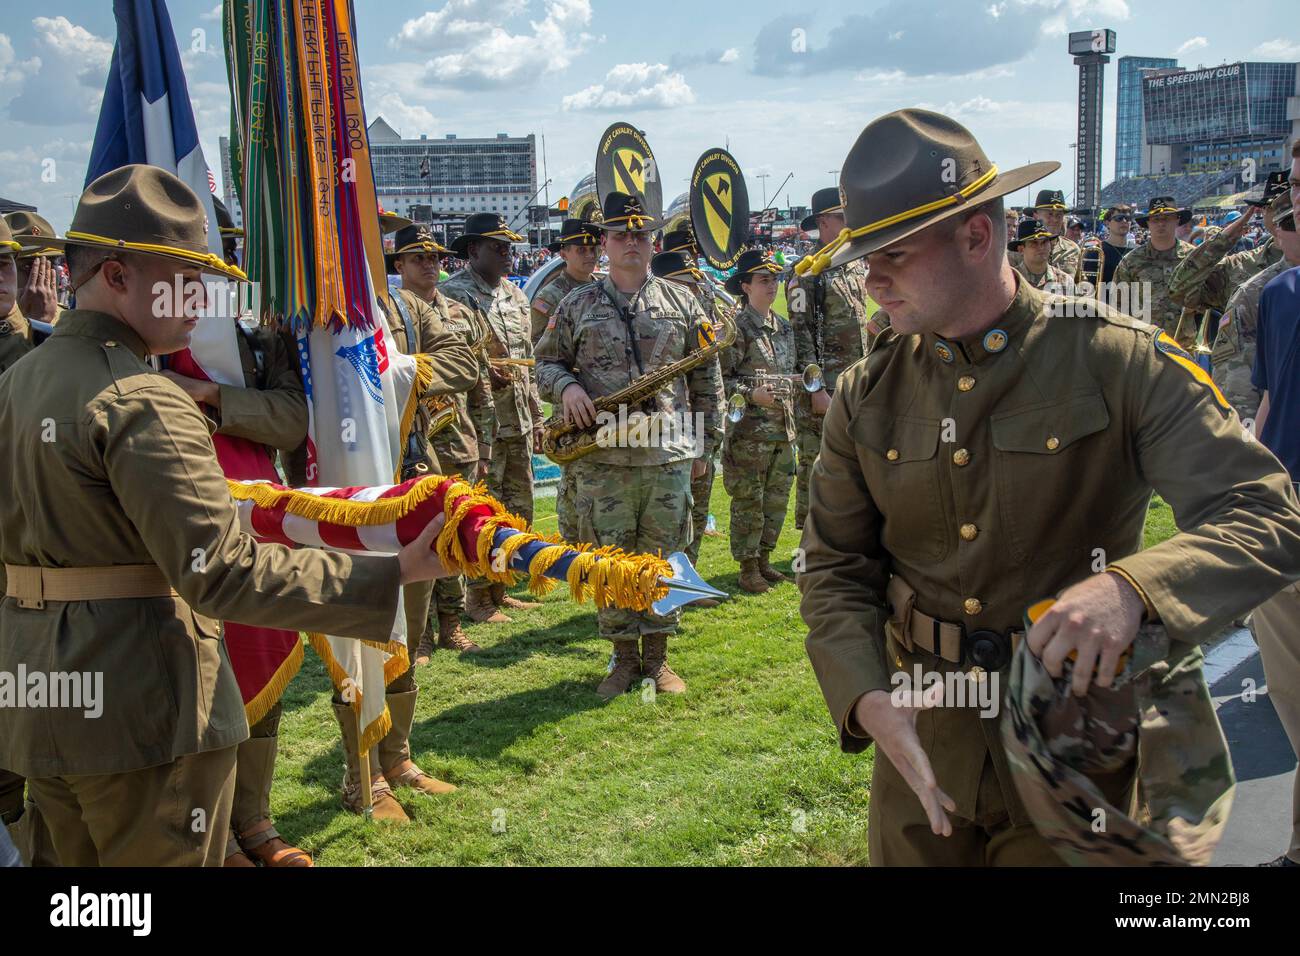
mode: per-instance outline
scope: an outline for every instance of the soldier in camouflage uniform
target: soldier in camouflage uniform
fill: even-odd
[[[1037,195],[1034,210],[1036,217],[1041,220],[1047,232],[1056,235],[1058,238],[1052,249],[1049,260],[1051,265],[1068,276],[1074,283],[1080,279],[1081,246],[1065,235],[1065,217],[1067,209],[1064,200],[1064,193],[1060,190],[1040,190]]]
[[[547,247],[564,258],[565,265],[533,298],[531,305],[531,339],[535,347],[543,332],[554,309],[569,292],[592,281],[592,275],[599,256],[598,231],[588,223],[578,219],[566,219],[561,228],[559,238]],[[576,541],[578,532],[572,497],[571,483],[562,472],[556,491],[556,511],[560,536],[567,541]]]
[[[749,250],[741,254],[734,274],[726,282],[726,291],[742,297],[743,307],[736,316],[737,338],[720,356],[726,393],[743,397],[746,403],[741,420],[729,423],[723,449],[723,484],[731,497],[730,520],[731,555],[741,566],[739,586],[750,593],[763,594],[774,584],[788,579],[769,563],[785,518],[794,470],[794,390],[795,348],[791,325],[772,310],[780,268],[763,251]]]
[[[1213,379],[1243,420],[1254,420],[1262,398],[1252,381],[1256,342],[1259,298],[1266,284],[1280,274],[1300,264],[1300,245],[1289,195],[1285,192],[1276,198],[1271,207],[1276,228],[1275,243],[1283,257],[1242,284],[1232,295],[1225,307],[1214,342],[1211,358]]]
[[[1270,237],[1255,248],[1236,253],[1230,252],[1245,233],[1251,217],[1246,215],[1240,216],[1227,227],[1195,248],[1175,269],[1169,285],[1170,299],[1186,308],[1223,310],[1232,294],[1249,279],[1282,259],[1282,253],[1275,240],[1276,228],[1271,206],[1265,207],[1265,225]],[[1283,185],[1270,199],[1287,193]]]
[[[663,251],[650,260],[650,271],[661,278],[677,282],[688,289],[708,317],[716,316],[721,305],[710,281],[695,265],[699,260],[699,251],[695,243],[695,236],[687,225],[663,236]],[[714,477],[719,465],[711,457],[705,464],[705,472],[690,481],[690,498],[694,503],[690,512],[690,544],[685,546],[686,555],[692,564],[699,562],[699,547],[710,533],[717,533],[708,531],[708,503],[714,493]],[[716,607],[719,603],[709,596],[690,602],[690,607]]]
[[[599,256],[597,229],[580,219],[565,219],[561,227],[559,238],[549,244],[547,249],[561,256],[565,263],[564,268],[554,273],[545,286],[534,295],[531,304],[531,340],[535,346],[545,329],[551,313],[565,295],[572,290],[590,282]]]
[[[786,287],[787,308],[796,343],[796,366],[801,370],[814,363],[822,369],[824,388],[810,394],[801,391],[795,398],[798,456],[795,527],[801,530],[808,508],[808,479],[820,447],[822,422],[840,373],[864,356],[883,326],[875,317],[867,318],[866,267],[860,260],[807,277],[800,272],[807,258],[797,261]],[[838,188],[818,189],[812,199],[812,213],[800,223],[803,231],[818,230],[818,250],[836,237],[845,224]]]
[[[655,224],[636,198],[614,190],[604,202],[602,249],[610,258],[609,276],[568,295],[555,311],[537,347],[540,388],[570,423],[586,430],[613,423],[596,413],[591,401],[626,389],[634,379],[678,362],[702,348],[713,331],[697,301],[683,289],[648,273]],[[686,545],[691,533],[690,478],[713,453],[720,435],[722,388],[718,360],[713,356],[673,379],[640,404],[612,411],[655,427],[640,431],[635,425],[620,439],[564,466],[571,474],[582,540],[635,552],[668,554]],[[658,691],[683,693],[686,684],[667,666],[667,644],[680,619],[677,610],[664,616],[609,607],[597,611],[598,631],[615,645],[611,671],[597,691],[611,700],[641,678],[653,680]]]
[[[511,262],[510,242],[521,242],[524,238],[510,230],[503,216],[484,212],[467,217],[465,232],[451,243],[451,252],[467,260],[467,265],[441,285],[442,293],[470,308],[491,330],[487,340],[488,369],[496,415],[488,489],[511,511],[531,522],[533,517],[533,483],[532,454],[539,442],[542,417],[535,375],[532,368],[533,346],[530,335],[529,304],[522,290],[507,278]],[[520,600],[506,594],[503,585],[477,581],[469,587],[465,611],[477,622],[508,622],[502,608],[527,610],[539,607],[539,603]]]
[[[1129,309],[1138,313],[1149,307],[1149,313],[1142,316],[1177,340],[1182,348],[1190,348],[1195,342],[1197,330],[1196,316],[1190,312],[1179,322],[1184,310],[1170,296],[1170,285],[1174,271],[1195,248],[1189,243],[1175,238],[1176,225],[1190,221],[1190,210],[1176,208],[1172,197],[1152,197],[1147,213],[1136,217],[1139,225],[1150,230],[1146,243],[1128,252],[1116,267],[1113,278],[1113,285],[1127,289]],[[1122,296],[1117,304],[1124,305]]]
[[[1071,276],[1051,263],[1054,247],[1062,238],[1049,232],[1041,220],[1025,219],[1018,224],[1017,238],[1008,244],[1008,252],[1020,253],[1021,261],[1015,268],[1034,288],[1060,295],[1074,295],[1074,282]]]
[[[470,309],[440,293],[437,286],[441,271],[442,256],[448,251],[437,242],[428,226],[408,224],[395,235],[395,251],[385,256],[389,273],[402,276],[402,288],[416,296],[436,313],[444,330],[459,335],[466,345],[476,346],[485,331]],[[428,436],[428,448],[435,471],[443,475],[460,475],[471,483],[486,478],[490,462],[492,434],[495,423],[495,410],[484,359],[478,383],[468,391],[454,396],[455,418],[452,424]],[[435,647],[429,632],[435,619],[438,632],[437,647],[464,652],[477,652],[481,648],[466,636],[460,624],[460,614],[465,610],[465,585],[463,576],[448,576],[434,582],[427,623],[414,652],[415,665],[427,664]]]

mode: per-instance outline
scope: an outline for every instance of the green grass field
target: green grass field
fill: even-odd
[[[863,863],[871,755],[843,756],[805,654],[796,587],[789,582],[760,597],[740,593],[717,609],[686,611],[682,630],[670,647],[670,662],[690,686],[687,695],[644,699],[637,691],[605,704],[595,693],[611,647],[596,637],[591,606],[575,606],[558,590],[535,612],[517,612],[511,625],[476,625],[469,633],[486,651],[464,657],[442,650],[416,674],[422,689],[412,743],[414,759],[426,770],[461,787],[456,793],[435,799],[397,791],[414,822],[406,827],[368,823],[339,809],[338,790],[343,758],[326,674],[312,652],[286,694],[272,805],[277,826],[287,839],[311,851],[320,865],[571,864],[624,865],[835,865]],[[706,579],[736,595],[736,571],[723,536],[704,540],[699,568]],[[1169,507],[1156,501],[1148,525],[1148,544],[1173,532]],[[728,500],[718,480],[711,504],[720,532],[728,530]],[[778,552],[783,570],[797,541],[790,515]],[[537,526],[554,528],[553,499],[538,499]]]

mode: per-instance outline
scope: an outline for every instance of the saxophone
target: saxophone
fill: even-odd
[[[626,387],[608,395],[592,400],[598,417],[602,411],[616,414],[620,405],[637,405],[653,396],[672,380],[713,359],[734,342],[736,335],[734,316],[736,300],[715,285],[712,312],[724,329],[720,338],[713,332],[711,326],[698,332],[701,348],[674,362],[656,369],[634,380]],[[562,412],[543,422],[542,450],[551,461],[561,465],[567,464],[598,450],[601,446],[598,442],[599,423],[586,428],[566,422]],[[717,299],[723,300],[726,308],[719,307]]]
[[[430,437],[446,429],[455,423],[458,413],[456,401],[458,396],[454,395],[437,395],[423,399],[423,403],[430,417],[426,435]],[[481,355],[485,352],[490,330],[486,322],[476,310],[471,310],[478,327],[479,337],[471,346],[471,350],[477,355]]]

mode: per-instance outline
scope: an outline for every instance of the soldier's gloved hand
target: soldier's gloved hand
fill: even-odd
[[[402,585],[448,576],[448,573],[434,549],[435,540],[445,524],[445,517],[440,514],[429,523],[417,538],[401,549],[398,556]]]
[[[940,682],[914,691],[900,689],[892,693],[882,690],[871,691],[861,696],[854,705],[853,718],[864,732],[870,735],[915,793],[925,810],[934,834],[949,837],[952,833],[952,825],[945,811],[956,812],[956,803],[938,785],[930,762],[920,742],[916,729],[916,720],[919,712],[940,703],[944,685]]]
[[[563,390],[561,397],[565,422],[584,428],[589,428],[595,424],[596,412],[594,405],[583,387],[576,383],[572,383]]]
[[[830,394],[823,388],[810,394],[810,400],[813,413],[817,415],[825,415],[830,405]]]
[[[1120,656],[1134,641],[1145,610],[1143,598],[1128,581],[1117,573],[1103,572],[1094,575],[1065,590],[1050,608],[1039,617],[1026,637],[1031,651],[1041,659],[1048,672],[1054,677],[1061,677],[1064,660],[1073,652],[1075,660],[1070,690],[1077,696],[1085,695],[1096,668],[1098,686],[1109,687],[1115,676]]]
[[[775,399],[773,391],[771,387],[767,385],[759,385],[752,389],[749,395],[750,402],[765,408],[770,408],[775,406]]]

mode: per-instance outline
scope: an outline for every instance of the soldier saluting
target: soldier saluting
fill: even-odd
[[[387,641],[395,619],[399,585],[445,573],[431,550],[436,521],[395,558],[260,545],[243,534],[202,413],[186,392],[147,365],[147,356],[171,354],[187,346],[198,318],[154,290],[198,282],[203,272],[245,277],[208,251],[204,208],[187,185],[161,168],[135,165],[115,169],[86,187],[65,241],[79,308],[65,313],[43,346],[0,379],[0,441],[7,450],[0,479],[11,492],[0,505],[0,549],[7,580],[0,612],[0,670],[103,675],[102,714],[94,717],[79,709],[0,707],[0,765],[26,777],[63,865],[219,865],[225,854],[235,779],[236,745],[249,736],[244,707],[214,618]],[[468,349],[449,350],[436,361],[438,376],[457,377],[473,364]]]
[[[898,676],[922,672],[991,681],[999,689],[1016,642],[1023,640],[1055,678],[1073,653],[1072,691],[1086,693],[1096,666],[1106,687],[1144,618],[1167,628],[1174,667],[1200,670],[1196,644],[1300,576],[1300,511],[1280,464],[1257,443],[1244,441],[1240,421],[1203,371],[1158,328],[1107,310],[1093,318],[1052,319],[1053,301],[1019,278],[1006,262],[1002,197],[1053,172],[1058,164],[1044,162],[1000,173],[965,127],[935,112],[904,109],[866,127],[841,168],[848,233],[813,260],[812,270],[869,257],[868,289],[892,320],[865,360],[843,374],[826,417],[803,539],[807,569],[799,576],[809,655],[846,752],[877,744],[869,822],[870,857],[875,865],[985,865],[1059,862],[1017,796],[996,720],[966,706],[919,707],[890,697]],[[1172,506],[1181,532],[1160,545],[1139,552],[1152,488]],[[1029,604],[1056,595],[1056,602],[1024,635],[1020,623]],[[1126,790],[1132,775],[1116,772],[1108,790]]]

